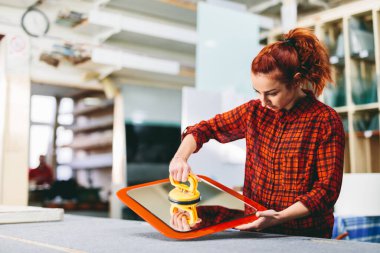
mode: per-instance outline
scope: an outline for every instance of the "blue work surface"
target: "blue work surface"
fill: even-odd
[[[335,253],[380,252],[380,244],[300,237],[234,231],[230,230],[189,241],[182,241],[166,238],[145,222],[66,215],[64,221],[58,222],[32,223],[0,225],[0,252],[12,253],[35,252],[69,252],[73,253],[90,252],[122,252],[126,253],[159,252],[172,253],[185,252],[216,252],[220,253],[227,252],[263,252],[267,253],[276,252],[307,252],[324,253],[331,252]]]
[[[347,232],[347,236],[343,240],[353,240],[365,242],[371,242],[380,243],[380,216],[353,216],[341,217],[339,216],[335,218],[333,234],[333,238]]]

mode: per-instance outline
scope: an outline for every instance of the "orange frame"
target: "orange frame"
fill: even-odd
[[[160,232],[164,235],[171,238],[186,240],[204,236],[213,233],[218,232],[244,224],[251,222],[257,219],[256,215],[254,214],[241,218],[235,220],[229,221],[203,228],[193,231],[184,232],[180,232],[173,229],[154,215],[132,198],[128,196],[127,192],[134,189],[153,185],[162,183],[169,182],[169,178],[155,181],[124,188],[119,190],[116,194],[121,201],[135,212],[142,218],[149,223]],[[205,176],[201,175],[197,175],[197,176],[241,200],[257,209],[259,211],[267,210],[266,208],[254,201],[221,184]]]

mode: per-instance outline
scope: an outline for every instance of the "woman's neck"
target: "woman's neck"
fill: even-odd
[[[300,88],[298,89],[296,94],[292,100],[284,109],[288,111],[291,110],[298,100],[299,100],[307,96],[307,94]]]

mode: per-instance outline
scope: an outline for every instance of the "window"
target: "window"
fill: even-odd
[[[29,157],[29,166],[33,168],[37,167],[39,163],[39,155],[47,155],[49,149],[52,145],[53,129],[54,119],[56,107],[56,100],[54,97],[48,96],[33,95],[31,99],[31,119],[30,134]],[[49,164],[49,160],[47,156],[47,160]]]

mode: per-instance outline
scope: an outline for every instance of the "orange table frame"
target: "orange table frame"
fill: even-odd
[[[149,223],[160,232],[164,235],[170,238],[179,239],[183,240],[196,238],[235,227],[239,225],[255,221],[257,218],[255,214],[248,215],[248,216],[214,225],[192,231],[182,232],[177,231],[173,229],[154,215],[148,210],[132,198],[127,195],[128,191],[139,188],[153,185],[158,184],[169,182],[169,178],[155,181],[124,188],[119,190],[116,194],[121,201],[135,212],[142,218]],[[206,181],[228,193],[248,204],[260,211],[266,210],[266,208],[254,201],[223,185],[205,176],[201,175],[196,175]]]

